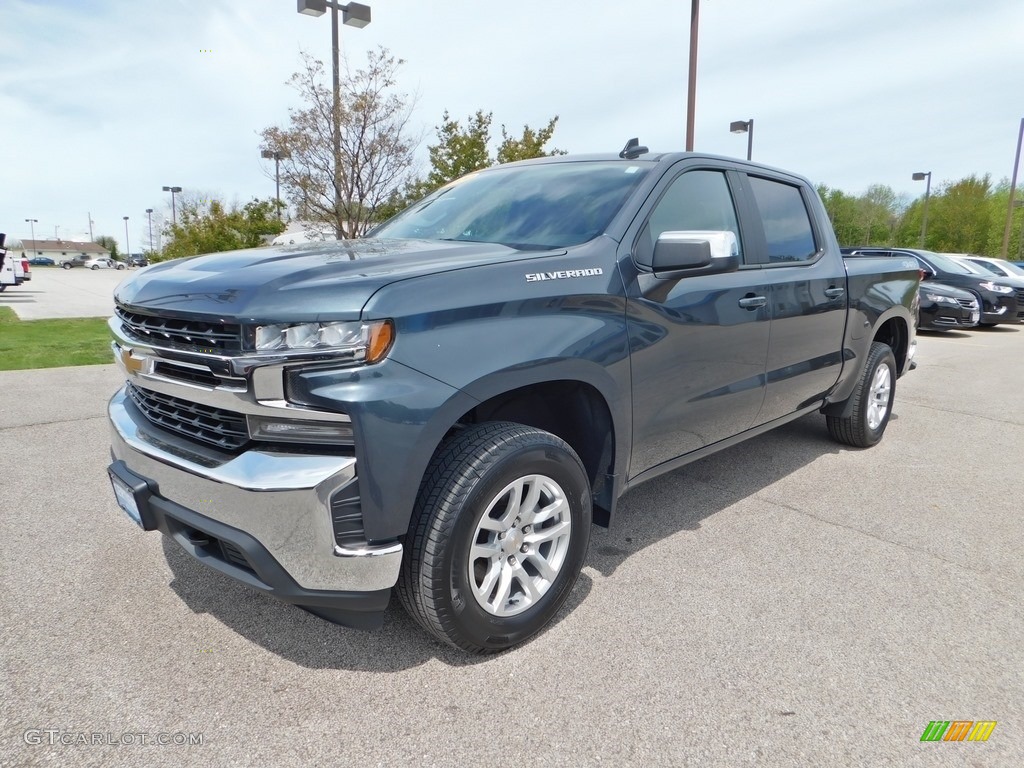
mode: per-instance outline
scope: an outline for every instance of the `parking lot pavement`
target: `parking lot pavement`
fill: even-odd
[[[1024,582],[1019,484],[1024,453],[1024,329],[1007,328],[921,338],[918,369],[899,381],[893,420],[881,445],[861,452],[831,443],[820,416],[808,417],[646,484],[625,496],[613,530],[594,532],[587,566],[559,620],[535,639],[501,656],[469,657],[432,642],[392,603],[383,630],[371,634],[343,629],[249,591],[194,562],[157,534],[143,534],[117,509],[107,481],[108,439],[102,401],[119,383],[113,366],[2,373],[3,413],[0,501],[0,658],[0,763],[15,765],[323,765],[738,766],[1024,766],[1024,617],[1019,601]],[[997,720],[987,743],[922,743],[919,738],[931,720]],[[201,734],[202,745],[139,746],[161,734]]]
[[[110,316],[114,313],[113,293],[116,286],[136,270],[97,269],[93,270],[78,268],[67,270],[54,267],[31,267],[32,280],[20,286],[12,286],[0,294],[0,306],[10,306],[22,320],[31,320],[51,318],[94,317]]]

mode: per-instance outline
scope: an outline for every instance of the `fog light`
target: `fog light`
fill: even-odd
[[[250,436],[255,440],[260,440],[280,442],[353,445],[353,432],[350,422],[313,421],[286,419],[278,419],[251,415],[247,417]]]

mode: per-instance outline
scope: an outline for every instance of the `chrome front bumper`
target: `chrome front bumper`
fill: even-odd
[[[137,412],[123,388],[109,401],[108,412],[112,428],[112,454],[134,473],[156,484],[159,496],[204,517],[246,533],[256,539],[299,586],[306,590],[365,592],[387,589],[396,583],[403,554],[400,542],[352,549],[336,545],[329,505],[333,493],[356,481],[356,459],[349,457],[251,450],[232,457],[201,449],[149,425]]]

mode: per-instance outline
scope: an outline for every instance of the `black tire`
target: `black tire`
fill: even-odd
[[[841,443],[860,448],[871,447],[880,441],[891,416],[896,387],[896,362],[892,349],[884,343],[872,342],[860,379],[852,396],[854,406],[849,417],[826,416],[827,427],[832,438]],[[887,377],[878,371],[887,369],[888,393],[883,393],[878,379]],[[886,401],[884,411],[879,417],[882,396]]]
[[[94,271],[99,269],[98,265],[95,265],[95,264],[91,266],[91,270],[93,270]]]
[[[457,648],[475,653],[492,653],[512,647],[537,633],[551,620],[571,592],[587,555],[592,517],[591,489],[583,464],[568,443],[545,431],[509,422],[491,422],[467,427],[439,449],[426,471],[413,514],[396,591],[405,609],[429,634]],[[560,497],[542,490],[535,508],[558,509],[558,521],[546,519],[529,526],[533,513],[526,504],[512,504],[510,487],[543,478],[536,486],[563,492]],[[486,609],[474,589],[490,590],[483,585],[492,571],[519,574],[510,576],[506,592],[495,591],[492,610]],[[485,512],[493,508],[487,524],[504,525],[503,521],[492,516],[504,506],[506,519],[515,518],[510,527],[490,541],[483,527]],[[556,557],[560,558],[553,577],[546,580],[536,566]],[[523,537],[550,534],[557,527],[561,532],[556,540],[534,544]],[[469,557],[473,546],[493,548],[494,559]],[[494,575],[495,590],[501,590],[503,581]],[[500,611],[520,611],[512,615],[501,615]],[[521,544],[522,550],[506,549]]]
[[[7,286],[6,284],[0,284],[0,292],[2,292],[6,290]]]
[[[70,270],[72,267],[72,265],[66,262],[65,262],[61,265],[63,269]]]

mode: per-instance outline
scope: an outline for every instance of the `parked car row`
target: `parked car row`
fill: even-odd
[[[965,254],[943,254],[919,249],[864,247],[852,247],[841,249],[848,257],[867,256],[914,257],[921,269],[919,328],[937,330],[1024,322],[1024,270],[1010,262]]]
[[[59,265],[64,269],[71,269],[75,267],[82,267],[94,270],[111,268],[118,269],[127,269],[127,263],[107,257],[99,257],[86,255],[82,254],[63,261]]]

